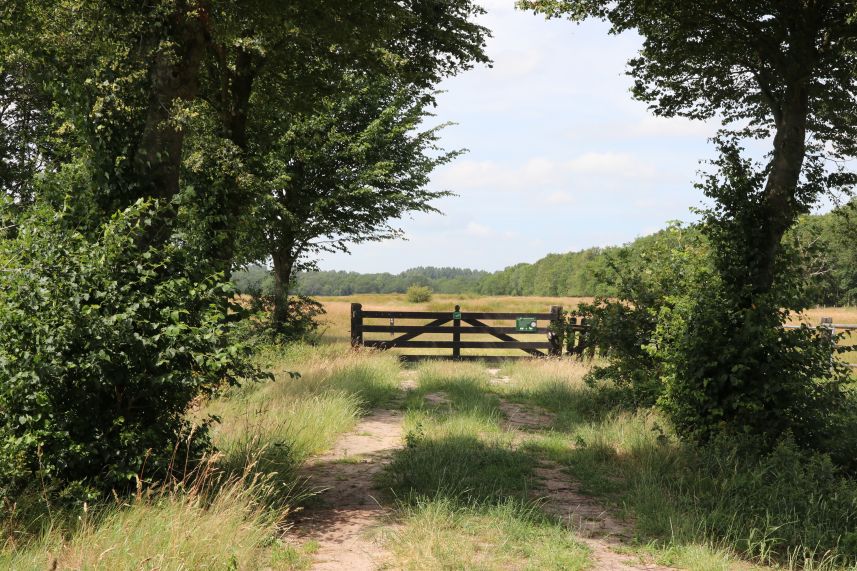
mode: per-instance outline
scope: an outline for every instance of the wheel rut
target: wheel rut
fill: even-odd
[[[532,492],[532,497],[541,501],[540,507],[546,513],[562,520],[591,551],[593,559],[593,569],[601,571],[670,571],[672,568],[633,559],[633,557],[619,552],[628,545],[633,535],[632,525],[613,516],[608,509],[594,498],[581,492],[581,485],[570,476],[559,463],[542,458],[534,470],[537,480],[537,486]],[[527,439],[528,433],[551,426],[556,415],[540,407],[515,403],[501,399],[499,407],[505,418],[503,425],[506,431],[515,433],[514,441],[519,444]],[[488,374],[497,377],[490,369]]]
[[[378,501],[379,492],[374,485],[375,478],[391,460],[394,452],[402,447],[402,427],[403,415],[402,411],[378,409],[364,417],[352,431],[342,436],[329,451],[311,460],[304,469],[304,475],[311,489],[318,492],[319,505],[310,507],[298,513],[291,536],[300,542],[315,541],[318,546],[311,569],[321,571],[333,570],[368,571],[382,566],[387,558],[387,553],[382,544],[385,520],[390,511]]]

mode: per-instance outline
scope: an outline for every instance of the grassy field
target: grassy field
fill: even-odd
[[[383,537],[391,569],[597,569],[599,555],[574,527],[555,516],[552,496],[540,488],[539,466],[549,462],[630,529],[630,540],[622,549],[625,558],[693,570],[771,568],[832,570],[845,568],[834,560],[837,536],[842,548],[857,553],[857,487],[830,475],[823,464],[796,465],[787,448],[772,460],[744,463],[727,455],[703,454],[681,445],[655,411],[628,412],[610,390],[595,390],[582,382],[589,365],[572,360],[513,362],[489,372],[483,365],[441,362],[404,367],[392,353],[348,350],[349,298],[323,299],[328,312],[320,344],[261,351],[257,359],[274,373],[274,380],[228,390],[194,410],[193,415],[220,417],[212,435],[219,452],[185,482],[167,482],[159,489],[73,512],[29,508],[26,501],[1,519],[4,542],[0,555],[0,569],[308,569],[319,546],[312,541],[296,540],[290,527],[295,511],[307,501],[307,488],[297,473],[307,460],[329,448],[339,436],[353,430],[367,412],[378,407],[402,410],[405,437],[377,482],[392,513]],[[401,296],[359,296],[364,308],[446,310],[459,303],[465,311],[543,312],[551,305],[574,306],[580,300],[540,298],[462,298],[439,296],[427,304],[410,304]],[[526,430],[510,428],[510,405],[538,412],[545,421]],[[837,321],[857,322],[857,309],[809,311],[808,320],[830,315]],[[400,388],[403,378],[413,381],[407,393]]]

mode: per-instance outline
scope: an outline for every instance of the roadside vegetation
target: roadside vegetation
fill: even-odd
[[[373,459],[326,454],[381,411],[395,425],[360,492],[377,492],[389,522],[370,515],[390,566],[403,568],[568,569],[624,566],[622,559],[694,569],[763,567],[825,570],[857,568],[857,389],[852,371],[837,355],[854,341],[808,322],[814,304],[852,304],[855,292],[853,173],[846,170],[856,156],[857,31],[853,2],[519,0],[518,6],[550,18],[606,20],[612,33],[631,31],[644,39],[641,51],[628,65],[635,97],[659,116],[721,121],[715,153],[695,186],[709,201],[694,227],[676,223],[627,247],[550,256],[491,275],[453,269],[407,272],[409,292],[374,302],[404,309],[540,311],[561,302],[568,322],[551,327],[552,339],[583,338],[586,354],[500,368],[428,363],[405,371],[395,354],[352,349],[345,301],[321,303],[300,295],[294,276],[317,267],[320,254],[402,236],[395,222],[411,212],[436,212],[433,201],[451,192],[430,187],[431,172],[461,154],[443,149],[431,113],[441,81],[489,60],[484,50],[491,31],[476,22],[485,11],[471,0],[331,0],[293,3],[189,0],[8,2],[0,11],[0,486],[0,567],[14,569],[306,569],[332,544],[300,528],[320,492],[311,485],[323,459],[334,490],[348,478],[338,471]],[[595,294],[586,300],[433,296],[430,279],[482,293]],[[247,288],[237,297],[231,280],[236,269],[270,264],[275,268],[269,283],[235,275]],[[808,215],[831,198],[844,206],[821,218]],[[761,160],[750,159],[747,144],[771,146]]]
[[[614,385],[593,386],[585,380],[593,365],[570,358],[556,361],[511,363],[492,373],[478,364],[428,363],[405,370],[391,354],[347,350],[347,302],[328,301],[326,331],[318,346],[300,344],[263,350],[254,359],[273,379],[223,389],[196,405],[194,418],[219,417],[210,434],[218,452],[183,479],[167,481],[138,495],[68,509],[60,505],[20,504],[4,522],[5,543],[0,566],[13,569],[74,568],[136,568],[141,560],[166,569],[184,565],[249,568],[300,569],[308,567],[316,549],[312,541],[292,540],[290,523],[312,494],[299,474],[301,465],[355,427],[362,415],[376,407],[405,410],[403,446],[378,481],[385,503],[395,509],[383,537],[394,568],[429,569],[456,566],[504,569],[520,566],[544,569],[584,569],[593,562],[590,550],[571,527],[545,509],[551,501],[534,470],[540,460],[556,461],[584,493],[599,500],[633,531],[624,557],[688,569],[731,569],[752,566],[797,569],[842,569],[857,552],[852,535],[857,516],[857,484],[841,476],[823,456],[809,457],[787,442],[769,454],[748,453],[736,441],[700,448],[681,443],[657,409],[629,407],[626,392]],[[550,415],[543,426],[510,432],[501,402],[515,403]],[[469,300],[492,310],[516,310],[528,302],[533,308],[547,300],[486,298]],[[396,307],[396,297],[374,299],[378,307]],[[415,384],[407,393],[398,388],[404,377]]]
[[[397,274],[335,271],[301,272],[295,279],[295,292],[311,296],[340,296],[403,293],[413,284],[429,287],[438,294],[496,296],[588,297],[617,295],[616,276],[624,273],[630,260],[644,256],[669,238],[668,232],[662,231],[651,235],[641,237],[623,246],[589,249],[577,252],[551,254],[533,263],[522,263],[494,272],[454,268],[416,267]],[[851,306],[857,304],[857,266],[851,241],[857,230],[857,202],[853,201],[824,214],[802,216],[786,238],[798,259],[792,270],[807,283],[804,302],[810,306]],[[261,290],[273,291],[273,274],[263,267],[255,266],[235,273],[234,280],[237,290],[248,293]]]

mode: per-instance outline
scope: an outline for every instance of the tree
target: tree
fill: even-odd
[[[766,293],[774,284],[776,260],[784,234],[800,214],[812,206],[825,185],[801,184],[806,158],[843,159],[857,155],[857,67],[855,3],[842,1],[756,0],[737,3],[727,0],[679,2],[664,0],[524,0],[518,4],[554,18],[565,15],[578,22],[591,16],[609,21],[615,34],[634,29],[643,36],[644,44],[638,56],[629,62],[629,74],[635,78],[633,96],[647,103],[656,115],[704,119],[721,118],[735,135],[772,140],[762,196],[755,208],[759,227],[753,238],[757,243],[746,265],[752,293]],[[845,182],[834,178],[824,182]]]
[[[827,0],[669,2],[665,0],[527,0],[518,4],[553,17],[563,15],[578,21],[591,17],[610,21],[612,34],[634,29],[644,37],[641,52],[629,62],[629,74],[635,78],[633,96],[648,103],[655,115],[722,120],[724,126],[715,140],[720,157],[712,163],[716,170],[697,185],[715,204],[703,212],[702,231],[709,243],[713,273],[705,280],[663,298],[648,348],[659,359],[663,386],[660,402],[682,434],[703,443],[722,431],[757,434],[764,445],[771,446],[789,430],[803,446],[833,449],[843,432],[837,416],[843,401],[841,369],[830,370],[830,341],[812,330],[782,331],[792,309],[801,310],[806,299],[805,282],[795,270],[799,258],[782,240],[801,214],[808,212],[823,193],[853,186],[854,176],[841,168],[828,169],[827,164],[857,156],[857,68],[855,3]],[[762,165],[743,157],[742,142],[750,139],[771,140],[770,151]]]
[[[148,448],[161,460],[184,422],[187,402],[236,372],[239,348],[228,334],[228,302],[232,290],[220,283],[235,261],[235,236],[244,221],[244,204],[254,204],[271,148],[266,130],[273,118],[288,121],[344,87],[345,69],[388,76],[414,86],[432,86],[439,78],[486,59],[483,50],[487,30],[469,20],[482,10],[467,0],[316,0],[285,3],[273,0],[154,0],[146,2],[127,0],[11,0],[0,5],[0,97],[5,132],[0,137],[0,165],[4,195],[0,221],[13,218],[22,235],[0,229],[0,288],[5,297],[0,305],[5,335],[0,353],[0,410],[25,411],[0,421],[0,446],[10,454],[0,462],[24,482],[37,468],[32,452],[44,449],[65,465],[46,473],[59,484],[91,477],[103,489],[141,469]],[[10,195],[18,204],[34,203],[27,213],[4,208]],[[58,430],[53,442],[39,441],[39,433]],[[101,467],[112,473],[98,480]]]
[[[440,126],[419,131],[433,97],[426,90],[382,77],[352,74],[346,92],[326,97],[319,112],[300,116],[272,128],[282,130],[265,158],[266,173],[262,178],[270,182],[266,189],[267,197],[256,214],[264,240],[262,252],[273,259],[275,286],[273,321],[276,329],[287,322],[288,294],[294,270],[312,268],[317,252],[347,251],[349,245],[399,236],[400,232],[391,225],[393,220],[413,211],[435,211],[430,202],[449,193],[428,190],[429,175],[437,166],[448,162],[459,153],[443,153],[436,146]]]
[[[142,198],[157,198],[164,204],[180,205],[185,213],[180,222],[208,236],[194,241],[185,228],[182,240],[201,247],[201,258],[214,262],[214,267],[228,274],[235,257],[235,237],[256,176],[253,137],[264,137],[268,119],[310,111],[323,94],[341,91],[344,69],[370,70],[424,87],[487,58],[482,51],[487,30],[470,20],[482,11],[469,0],[324,0],[283,4],[273,0],[235,0],[213,3],[207,0],[103,1],[48,0],[39,3],[20,1],[5,5],[0,13],[0,41],[5,59],[19,60],[12,82],[43,94],[43,112],[49,115],[70,150],[44,166],[47,172],[62,173],[58,200],[91,196],[95,206],[81,213],[82,222],[94,226]],[[175,229],[175,209],[163,208],[164,218],[150,229],[150,243],[168,241]]]

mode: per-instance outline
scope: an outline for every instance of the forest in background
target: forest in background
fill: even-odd
[[[635,260],[658,251],[658,243],[666,237],[662,231],[635,240],[623,246],[585,249],[580,251],[548,255],[533,263],[520,263],[495,272],[456,268],[416,267],[397,274],[335,271],[302,272],[296,277],[295,292],[304,295],[334,296],[373,293],[403,293],[412,285],[426,286],[436,293],[529,296],[611,296],[616,294],[616,273]],[[788,236],[788,241],[799,260],[797,267],[803,272],[801,278],[810,286],[806,290],[809,305],[857,305],[857,249],[854,244],[854,237],[857,233],[857,202],[852,202],[825,214],[804,216]],[[235,274],[234,281],[239,291],[250,294],[267,292],[273,288],[273,279],[266,267],[252,266]]]

